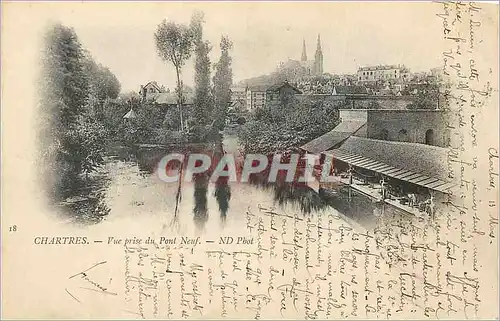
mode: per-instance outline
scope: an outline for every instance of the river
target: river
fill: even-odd
[[[273,204],[283,211],[299,210],[306,215],[314,215],[323,211],[332,211],[341,216],[350,225],[358,224],[370,230],[375,227],[378,214],[388,212],[392,215],[407,215],[388,205],[377,205],[368,197],[355,191],[344,185],[336,189],[334,198],[321,195],[309,187],[258,182],[246,183],[232,183],[210,182],[207,178],[197,179],[190,183],[182,182],[178,194],[179,185],[175,183],[166,183],[160,180],[152,167],[143,166],[133,159],[115,156],[107,157],[105,163],[97,172],[94,184],[64,204],[69,213],[65,220],[85,225],[117,220],[142,219],[150,220],[166,229],[173,227],[185,231],[193,229],[199,232],[208,229],[221,228],[241,222],[249,206],[258,206],[258,204]],[[233,135],[225,135],[223,142],[224,151],[239,155],[237,138]]]

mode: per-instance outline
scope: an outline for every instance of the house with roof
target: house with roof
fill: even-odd
[[[143,102],[147,102],[164,107],[177,106],[177,95],[175,92],[171,92],[163,86],[161,86],[155,81],[151,81],[146,84],[141,86],[139,93]],[[182,106],[189,106],[194,104],[194,95],[192,90],[185,89],[183,93],[183,99]]]
[[[272,104],[275,103],[279,103],[284,102],[287,98],[295,95],[302,94],[302,92],[294,86],[289,83],[285,81],[284,83],[272,85],[266,88],[266,103]]]
[[[295,95],[302,94],[302,92],[290,83],[286,81],[285,82],[271,85],[261,86],[251,86],[247,87],[246,94],[246,100],[247,110],[252,112],[259,108],[263,108],[267,104],[276,104],[280,103],[284,101],[289,97]]]
[[[140,95],[143,101],[147,100],[157,94],[169,92],[164,86],[160,86],[156,81],[151,81],[142,86],[141,84],[141,87],[139,91],[139,95]]]

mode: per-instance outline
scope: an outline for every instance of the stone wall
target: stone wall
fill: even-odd
[[[414,111],[394,110],[369,110],[367,117],[367,137],[369,138],[386,140],[426,144],[436,146],[445,147],[447,143],[449,132],[446,128],[446,120],[447,114],[442,111],[438,111],[418,110]]]

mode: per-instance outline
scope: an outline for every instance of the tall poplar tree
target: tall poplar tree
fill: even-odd
[[[215,74],[213,79],[214,87],[215,115],[215,126],[221,130],[224,128],[225,122],[230,101],[230,90],[232,83],[232,74],[231,59],[229,52],[232,47],[232,43],[227,36],[222,36],[220,44],[221,54],[219,60],[215,65]]]
[[[193,14],[191,22],[191,27],[193,34],[195,58],[195,77],[194,75],[195,85],[194,110],[195,121],[197,125],[205,125],[211,123],[211,119],[213,108],[213,100],[211,91],[210,74],[210,70],[211,64],[208,56],[211,50],[209,42],[203,40],[203,31],[204,15],[200,11]]]

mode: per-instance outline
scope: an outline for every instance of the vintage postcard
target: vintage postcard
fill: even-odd
[[[1,2],[1,102],[2,150],[1,277],[2,319],[252,319],[489,320],[499,319],[498,270],[499,101],[498,90],[498,3],[489,2],[61,2]]]

